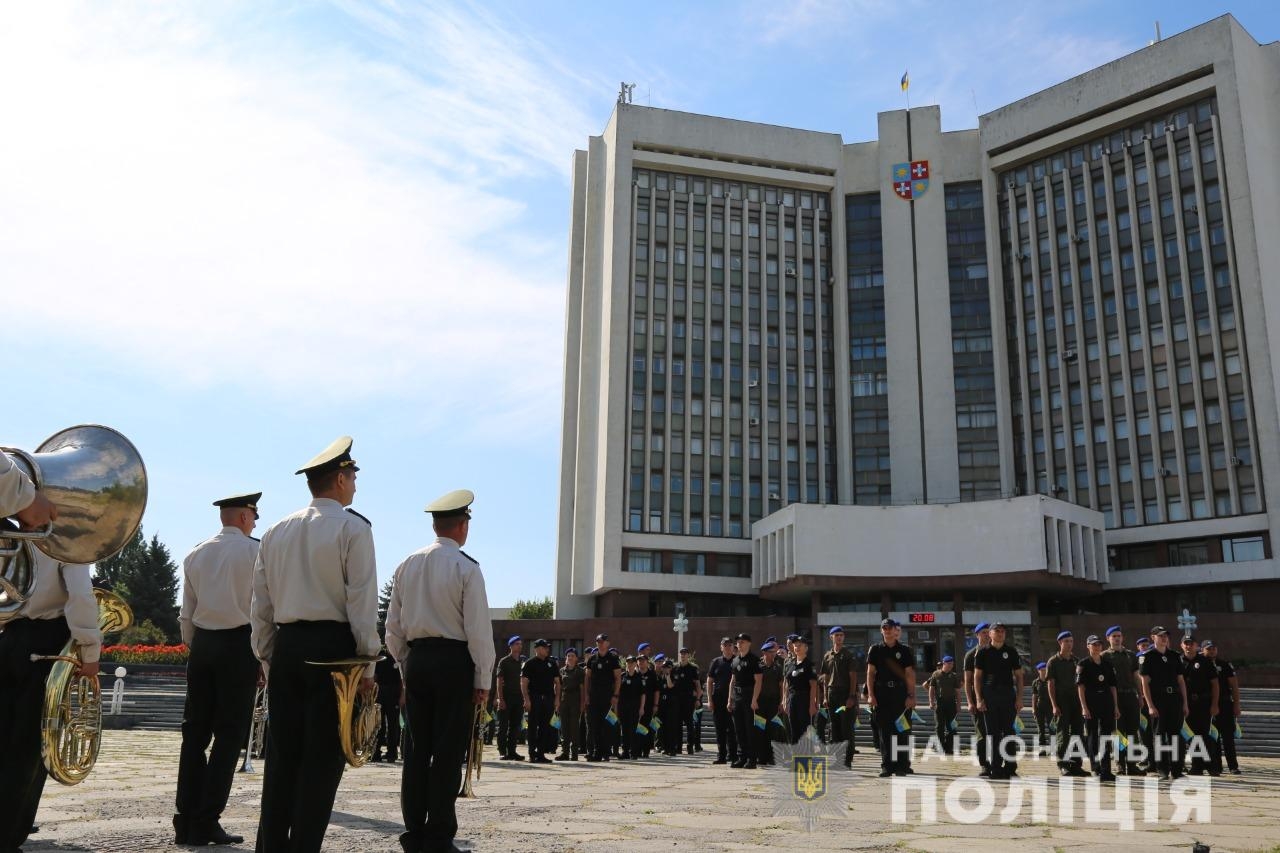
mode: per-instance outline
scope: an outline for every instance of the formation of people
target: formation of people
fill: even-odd
[[[221,826],[240,750],[247,742],[256,689],[265,681],[271,718],[256,844],[259,853],[320,850],[345,766],[329,662],[364,659],[360,690],[369,696],[377,680],[386,721],[377,759],[402,760],[400,846],[409,853],[457,850],[456,800],[476,709],[494,708],[500,758],[516,761],[522,731],[530,762],[631,760],[702,753],[701,716],[711,714],[716,735],[716,763],[746,770],[774,764],[774,742],[797,742],[811,727],[827,743],[843,743],[846,767],[857,753],[853,735],[865,703],[883,777],[910,774],[913,739],[918,732],[916,659],[893,619],[885,619],[864,660],[847,647],[842,627],[829,629],[830,650],[815,661],[809,636],[767,637],[757,651],[749,634],[726,635],[704,673],[684,647],[673,660],[644,643],[624,657],[599,633],[594,647],[553,659],[548,641],[537,639],[525,659],[522,637],[509,637],[507,655],[497,660],[483,573],[462,549],[469,537],[473,493],[455,490],[428,504],[436,539],[403,560],[395,571],[383,638],[378,625],[378,592],[372,524],[353,510],[357,471],[350,437],[341,437],[295,472],[304,476],[312,500],[253,539],[261,491],[214,500],[223,528],[186,555],[181,632],[190,649],[173,840],[192,845],[241,843]],[[1063,775],[1085,775],[1084,758],[1102,781],[1121,773],[1240,773],[1234,740],[1241,711],[1236,671],[1212,642],[1185,636],[1174,649],[1166,629],[1157,625],[1129,651],[1120,625],[1085,640],[1087,655],[1076,657],[1072,632],[1058,634],[1058,653],[1034,667],[1032,711],[1043,743],[1052,742]],[[30,655],[56,654],[69,637],[76,640],[82,675],[97,675],[101,641],[88,566],[61,564],[35,551],[36,593],[0,635],[0,750],[7,758],[0,785],[0,853],[17,852],[32,828],[45,780],[39,745],[41,702],[50,664]],[[1017,774],[1016,752],[1028,660],[1009,643],[1006,625],[980,623],[959,672],[950,655],[923,682],[942,752],[953,753],[961,697],[975,724],[981,776],[1005,779]],[[57,508],[0,452],[0,515],[32,529],[57,519]],[[411,748],[399,752],[401,707]]]

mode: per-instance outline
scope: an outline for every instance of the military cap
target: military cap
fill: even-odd
[[[296,471],[295,474],[306,474],[309,478],[337,470],[348,468],[353,471],[360,470],[351,456],[351,448],[354,440],[349,436],[342,436],[334,441],[326,448]]]
[[[950,655],[945,655],[942,659],[942,663],[954,662],[954,657]]]
[[[678,650],[680,654],[689,654],[691,650],[687,647],[682,647]]]
[[[1056,640],[1061,641],[1068,638],[1072,638],[1073,636],[1072,632],[1068,630],[1064,630],[1057,635]]]
[[[1168,635],[1168,630],[1163,626],[1153,626],[1149,632],[1151,636],[1162,635]]]
[[[829,636],[833,636],[838,633],[843,634],[844,630],[842,626],[833,626],[829,631]]]
[[[550,647],[549,641],[540,638],[534,641],[533,646],[534,648],[543,647]]]
[[[891,618],[884,618],[881,623],[881,628],[890,627],[900,627],[900,623],[895,620]]]
[[[1207,649],[1216,647],[1216,644],[1211,640],[1206,640],[1201,643],[1202,649]]]
[[[1089,635],[1086,639],[1086,645],[1092,645],[1096,644],[1100,645],[1104,642],[1099,636],[1095,635]]]
[[[746,633],[739,633],[735,638],[735,640],[743,640],[750,641],[751,639],[750,635]]]
[[[727,644],[731,644],[734,642],[733,638],[728,636],[724,636],[721,640],[721,645]]]
[[[1122,629],[1120,625],[1115,625],[1110,627],[1106,629],[1105,636],[1109,638],[1113,634],[1118,633],[1122,633]]]
[[[997,629],[1007,629],[1007,625],[1000,621],[996,621],[991,623],[989,627],[993,631]]]
[[[799,639],[800,635],[796,633],[788,634],[786,639],[789,643],[796,640]]]
[[[1192,635],[1188,634],[1189,635],[1184,635],[1181,639],[1181,644],[1197,643],[1197,641]]]
[[[608,633],[600,633],[595,636],[595,641],[599,642],[602,641],[609,641]]]
[[[795,642],[807,645],[811,645],[810,639],[806,636],[802,636],[797,638]]]
[[[636,655],[628,655],[624,660],[629,663],[638,661]]]
[[[985,622],[981,622],[973,628],[973,633],[977,634],[982,632],[990,627],[989,623]]]
[[[256,511],[258,502],[263,494],[261,491],[254,493],[248,493],[230,496],[214,501],[212,505],[223,509],[230,508],[247,508]]]
[[[665,659],[662,663],[663,668],[674,668],[674,662],[670,659]]]
[[[1039,662],[1034,666],[1038,670],[1043,670],[1047,668],[1047,663],[1042,661],[1043,662]]]
[[[507,641],[508,648],[518,642],[522,642],[522,638],[518,635],[512,635]]]
[[[767,637],[766,638],[765,642],[773,642],[776,644],[777,640],[776,636],[771,635]]]
[[[575,647],[571,647],[565,650],[564,655],[566,657],[571,654],[577,656],[577,651]]]
[[[760,652],[771,651],[776,650],[777,646],[776,642],[769,641],[765,641],[760,648]]]
[[[467,518],[471,518],[470,506],[475,500],[474,493],[464,488],[447,493],[426,506],[425,511],[432,514],[433,519],[442,519],[462,516]]]
[[[1140,637],[1136,642],[1136,646],[1140,647],[1149,646],[1152,644],[1151,640],[1146,637]]]
[[[585,654],[588,655],[598,652],[596,647],[590,647],[585,650]]]
[[[641,653],[636,656],[638,661],[642,661],[649,662],[649,656],[645,653]]]

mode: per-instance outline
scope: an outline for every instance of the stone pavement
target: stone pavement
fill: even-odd
[[[937,774],[937,823],[919,823],[918,796],[910,797],[909,823],[890,822],[890,790],[875,777],[875,755],[857,755],[853,772],[831,771],[828,795],[843,798],[843,817],[823,819],[814,835],[805,833],[798,817],[773,815],[773,805],[791,779],[779,769],[746,771],[711,765],[712,754],[629,763],[532,765],[487,761],[474,800],[459,801],[460,835],[479,853],[638,853],[642,851],[789,851],[803,848],[808,853],[849,850],[996,851],[1123,849],[1127,852],[1189,850],[1198,839],[1215,851],[1280,850],[1280,759],[1242,759],[1245,776],[1213,780],[1210,822],[1172,825],[1168,785],[1160,785],[1159,823],[1145,823],[1140,782],[1135,780],[1136,829],[1121,832],[1114,823],[1086,824],[1083,788],[1075,792],[1076,820],[1060,824],[1055,768],[1045,759],[1023,761],[1021,772],[1027,782],[1049,775],[1049,817],[1038,822],[1028,806],[1009,822],[1001,823],[998,815],[1008,798],[1007,783],[995,783],[996,812],[981,824],[965,824],[949,814],[942,799],[948,784],[974,771],[967,762],[917,762],[917,774]],[[48,784],[39,815],[41,831],[24,846],[24,851],[176,851],[170,825],[179,735],[167,732],[108,731],[95,773],[77,788]],[[398,765],[379,764],[346,771],[324,847],[334,851],[399,851]],[[238,849],[252,849],[261,781],[260,773],[237,775],[223,826],[250,839]],[[1103,806],[1114,805],[1114,791],[1104,788]],[[962,801],[972,807],[976,794]]]

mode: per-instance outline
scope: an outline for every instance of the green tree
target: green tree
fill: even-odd
[[[553,618],[554,608],[551,597],[547,596],[541,599],[531,600],[517,599],[510,609],[508,619],[548,619]]]
[[[382,587],[379,594],[378,605],[378,628],[379,634],[385,638],[385,627],[394,581],[390,578]]]
[[[140,528],[134,538],[119,555],[96,565],[96,575],[99,580],[108,582],[114,590],[128,602],[133,612],[135,624],[141,625],[148,620],[163,632],[170,642],[176,642],[180,639],[177,593],[179,583],[177,566],[174,562],[167,547],[155,536],[147,543]]]

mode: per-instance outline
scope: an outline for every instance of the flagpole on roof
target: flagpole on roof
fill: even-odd
[[[909,88],[910,84],[909,71],[904,71],[900,83],[901,89],[905,95],[907,110],[910,111],[910,103]]]

